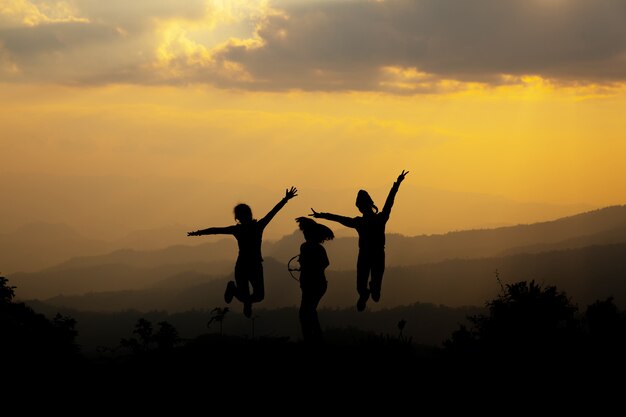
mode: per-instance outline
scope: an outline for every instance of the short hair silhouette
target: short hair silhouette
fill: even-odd
[[[240,223],[244,223],[252,221],[253,217],[251,208],[247,204],[241,203],[237,205],[233,209],[235,220],[239,221]]]
[[[317,222],[309,218],[305,217],[297,217],[296,220],[307,241],[313,241],[311,242],[321,243],[325,241],[334,239],[334,234],[332,230],[328,227]]]
[[[262,301],[265,295],[263,269],[263,259],[261,251],[263,231],[273,218],[285,205],[291,199],[298,195],[295,186],[285,190],[285,195],[264,217],[259,220],[254,219],[251,208],[246,204],[240,203],[233,208],[234,216],[238,224],[224,227],[210,227],[205,229],[188,232],[188,236],[195,236],[225,234],[233,235],[237,241],[239,252],[235,266],[234,281],[228,281],[224,295],[224,301],[228,304],[235,298],[244,304],[243,314],[250,319],[252,312],[252,304]],[[250,294],[250,285],[253,289]]]

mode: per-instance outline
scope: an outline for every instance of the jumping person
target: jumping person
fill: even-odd
[[[327,288],[327,282],[324,271],[329,265],[327,254],[322,244],[325,240],[332,240],[334,235],[331,229],[306,217],[300,217],[296,219],[306,241],[300,247],[299,261],[300,265],[300,286],[302,294],[299,316],[303,335],[304,343],[318,343],[322,341],[322,332],[317,313],[317,307]]]
[[[359,236],[359,251],[357,263],[357,290],[359,297],[357,303],[357,311],[363,311],[370,296],[376,302],[380,301],[382,281],[385,267],[385,227],[390,215],[394,200],[400,185],[408,173],[403,170],[391,188],[382,211],[380,212],[370,196],[365,190],[359,190],[356,199],[356,205],[362,216],[352,218],[329,213],[316,212],[313,208],[311,216],[337,222],[347,227],[356,229]],[[371,278],[368,289],[368,278],[371,272]]]
[[[243,312],[246,317],[251,317],[253,303],[259,302],[264,299],[264,283],[261,247],[263,231],[268,224],[290,199],[298,195],[295,186],[285,191],[285,196],[266,216],[259,220],[254,219],[251,208],[246,204],[238,204],[234,209],[234,216],[237,224],[225,227],[211,227],[206,229],[189,232],[187,236],[195,236],[221,234],[232,234],[237,239],[239,250],[234,273],[235,281],[228,282],[224,296],[225,302],[230,303],[234,297],[244,304]],[[250,284],[253,288],[250,294]]]

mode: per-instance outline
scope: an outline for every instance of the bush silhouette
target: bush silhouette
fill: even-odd
[[[543,287],[533,281],[529,282],[524,281],[504,286],[503,291],[497,298],[487,303],[488,315],[470,316],[471,328],[461,326],[444,344],[448,351],[468,353],[480,353],[495,357],[515,355],[519,357],[535,358],[542,355],[562,355],[576,346],[581,334],[580,323],[576,316],[577,307],[571,303],[566,294],[557,290],[554,286]]]
[[[585,319],[589,336],[589,346],[595,354],[606,356],[622,355],[621,354],[626,346],[626,321],[615,304],[611,296],[605,300],[599,300],[586,308]]]
[[[0,277],[0,340],[0,353],[3,358],[9,358],[12,364],[47,365],[55,364],[62,365],[79,357],[79,348],[75,341],[77,334],[75,329],[76,321],[70,317],[57,314],[52,321],[37,313],[25,304],[13,302],[16,287],[8,285],[8,278]]]
[[[159,329],[154,334],[152,323],[144,318],[139,318],[136,323],[133,332],[139,338],[132,337],[129,339],[122,338],[120,342],[120,346],[129,350],[134,354],[140,354],[152,351],[156,349],[161,350],[170,350],[177,346],[181,341],[179,334],[175,327],[165,320],[158,323]]]

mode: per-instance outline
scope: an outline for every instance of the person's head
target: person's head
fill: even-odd
[[[300,229],[303,233],[306,241],[316,243],[322,243],[327,240],[331,240],[334,238],[334,234],[331,229],[324,225],[320,224],[313,220],[307,217],[300,217],[296,219]]]
[[[234,209],[234,214],[235,220],[242,224],[251,222],[253,220],[252,211],[250,207],[246,204],[241,203],[236,205]]]
[[[355,203],[357,207],[362,214],[378,213],[378,209],[369,194],[364,190],[359,190]]]

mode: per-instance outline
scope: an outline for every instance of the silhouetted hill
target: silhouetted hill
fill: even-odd
[[[502,282],[507,283],[522,280],[534,280],[546,285],[555,285],[566,290],[575,302],[588,303],[612,295],[619,306],[626,306],[626,243],[532,254],[523,254],[477,259],[460,259],[403,267],[391,267],[386,270],[381,303],[369,302],[368,309],[388,308],[420,302],[429,302],[451,306],[480,305],[485,299],[494,298],[500,289],[494,271],[499,271]],[[192,274],[187,278],[181,278],[179,287],[157,287],[140,290],[89,294],[82,296],[61,296],[47,300],[49,304],[93,311],[116,311],[128,309],[182,311],[194,308],[201,309],[223,305],[223,294],[227,277],[219,278],[198,283],[202,277]],[[284,264],[271,258],[265,258],[266,299],[258,307],[273,308],[298,305],[300,298],[299,284],[291,279]],[[320,307],[351,307],[356,303],[355,271],[327,271],[328,290],[321,303]],[[187,287],[182,284],[186,279],[193,284]],[[238,309],[242,306],[235,302],[233,309]]]
[[[8,274],[20,271],[36,271],[55,264],[75,256],[102,253],[111,249],[106,243],[84,237],[65,224],[31,223],[19,228],[10,233],[0,234],[0,268],[4,274]]]
[[[595,245],[626,243],[626,206],[615,206],[549,222],[493,229],[452,232],[448,234],[410,237],[392,234],[387,236],[387,257],[388,272],[394,267],[410,267],[436,263],[453,259],[493,258],[516,254],[580,248]],[[12,280],[20,289],[20,295],[25,298],[49,298],[60,294],[71,295],[93,292],[146,289],[175,275],[193,273],[210,276],[223,275],[231,273],[237,252],[236,241],[231,236],[218,241],[192,246],[180,245],[153,251],[121,250],[104,255],[76,258],[40,272],[25,274],[12,274]],[[355,267],[358,247],[356,237],[343,237],[325,244],[331,262],[330,269],[334,271],[352,271]],[[299,230],[274,242],[265,240],[262,251],[267,259],[273,258],[283,265],[298,252],[303,239]],[[479,300],[492,294],[481,294]],[[270,263],[266,263],[266,268],[271,271]],[[353,273],[347,272],[346,277],[351,277]],[[172,284],[176,282],[175,278],[168,281]],[[403,302],[412,302],[416,299],[408,299]],[[346,305],[344,300],[336,305]],[[195,282],[199,284],[201,280],[196,277]],[[452,268],[451,272],[458,273]]]
[[[387,234],[386,263],[391,266],[407,266],[459,258],[468,259],[528,252],[539,252],[543,249],[548,250],[577,248],[592,245],[599,245],[626,242],[626,206],[613,206],[552,221],[492,229],[460,231],[437,235],[426,235],[411,237],[394,234]],[[325,244],[331,263],[331,268],[338,270],[355,269],[358,248],[355,238],[339,238]],[[296,232],[273,244],[266,244],[264,250],[267,255],[286,260],[297,253],[301,240],[301,233]],[[337,223],[322,221],[335,230],[340,227]]]
[[[148,288],[119,291],[98,292],[92,291],[83,295],[61,295],[45,300],[49,304],[74,308],[79,310],[102,311],[117,311],[129,309],[135,309],[141,311],[155,310],[180,311],[191,309],[203,309],[224,304],[223,295],[227,280],[232,278],[232,273],[218,278],[212,278],[208,275],[202,275],[195,272],[187,271],[170,278],[156,282]],[[284,265],[271,258],[265,260],[266,298],[262,305],[270,308],[275,307],[294,306],[299,303],[300,290],[297,282],[290,277]],[[241,304],[235,301],[232,308],[240,308]],[[168,275],[160,271],[159,276]]]
[[[13,274],[17,272],[32,272],[66,263],[71,260],[70,264],[92,265],[106,263],[141,263],[143,258],[147,263],[156,258],[140,252],[164,250],[156,257],[168,259],[172,257],[178,257],[177,262],[184,262],[190,257],[200,261],[192,251],[177,251],[176,245],[191,244],[190,240],[186,235],[188,228],[178,225],[168,226],[160,228],[134,231],[117,240],[107,241],[87,238],[66,224],[37,222],[24,225],[9,233],[0,234],[0,265],[3,273]],[[223,250],[216,249],[221,245],[214,246],[211,251],[227,260],[235,257],[229,249],[237,245],[226,238],[227,242],[222,242]],[[105,262],[100,261],[103,256],[108,257]],[[206,251],[202,261],[206,261]]]
[[[187,226],[176,224],[158,228],[137,230],[132,231],[123,237],[111,242],[117,250],[122,248],[138,250],[154,250],[161,249],[176,245],[184,245],[189,244],[189,239],[186,234],[191,229]]]
[[[25,298],[46,298],[61,294],[71,295],[89,292],[112,291],[143,288],[154,285],[174,275],[194,270],[205,275],[222,275],[231,271],[236,253],[236,242],[232,239],[224,239],[217,242],[193,246],[174,246],[156,251],[119,250],[105,255],[79,257],[35,273],[17,273],[11,275],[13,281],[20,289],[19,294]]]
[[[577,303],[590,303],[598,299],[614,296],[617,304],[626,307],[626,244],[615,244],[534,254],[521,254],[501,257],[467,260],[460,259],[408,267],[390,268],[385,275],[382,305],[394,305],[406,303],[409,299],[426,301],[453,306],[468,305],[479,305],[483,299],[493,298],[500,289],[495,279],[495,270],[499,271],[502,282],[507,283],[524,280],[534,280],[544,285],[553,285],[564,289]]]
[[[154,251],[144,251],[129,249],[122,249],[103,255],[75,258],[51,268],[49,270],[60,270],[79,267],[86,268],[106,264],[124,264],[140,268],[147,267],[154,267],[171,264],[219,262],[227,261],[232,263],[237,257],[237,243],[232,237],[217,241],[193,246],[178,245]]]
[[[521,253],[536,253],[567,249],[571,249],[580,248],[597,245],[616,244],[625,242],[626,231],[626,227],[616,227],[616,228],[593,234],[577,237],[554,243],[548,243],[524,246],[517,247],[509,250],[503,251],[502,255]]]
[[[231,262],[221,261],[215,262],[192,262],[172,264],[162,264],[152,267],[142,267],[121,263],[106,263],[89,266],[76,266],[51,268],[38,273],[21,273],[12,275],[13,281],[20,289],[20,295],[24,298],[48,298],[60,294],[73,295],[97,292],[116,291],[154,287],[166,287],[170,286],[169,282],[182,274],[191,273],[197,274],[201,272],[205,280],[209,280],[216,275],[226,274],[232,267]],[[188,285],[189,281],[183,278],[178,285]]]

